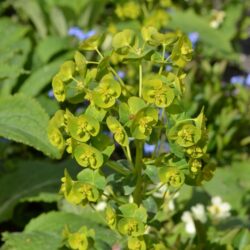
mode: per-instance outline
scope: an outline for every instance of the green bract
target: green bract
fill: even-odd
[[[116,99],[120,96],[121,92],[121,88],[120,84],[116,81],[112,75],[107,75],[103,77],[100,83],[93,91],[92,98],[93,96],[93,101],[95,105],[101,108],[109,108],[115,104]]]
[[[76,205],[80,204],[84,205],[89,202],[95,202],[98,200],[99,196],[99,192],[97,188],[95,186],[88,183],[84,183],[80,181],[73,181],[67,172],[66,170],[65,173],[65,177],[61,178],[63,183],[61,187],[60,192],[63,194],[67,201],[71,203]]]
[[[146,245],[144,240],[140,238],[130,237],[129,236],[128,243],[128,249],[133,250],[146,250]]]
[[[88,230],[87,227],[83,226],[78,231],[73,233],[69,231],[68,227],[65,227],[63,231],[63,235],[65,240],[66,240],[66,246],[70,247],[70,249],[81,250],[85,250],[89,249],[89,243],[88,238],[94,238],[95,234],[95,231],[91,229],[92,230]]]
[[[124,235],[133,236],[135,237],[140,236],[144,234],[145,228],[144,224],[140,221],[134,218],[123,218],[119,220],[117,226],[120,233]]]
[[[81,77],[84,78],[86,74],[87,70],[87,65],[85,57],[80,53],[81,52],[76,51],[74,57],[75,62],[76,66],[76,71],[78,71]]]
[[[60,75],[57,75],[53,78],[52,83],[53,91],[54,95],[57,100],[57,101],[62,102],[65,100],[66,96],[65,92],[65,88],[64,84]]]
[[[161,182],[166,183],[175,188],[177,188],[181,187],[184,183],[185,178],[184,173],[180,170],[174,167],[161,167],[159,171],[159,175]]]
[[[133,46],[135,41],[135,35],[134,31],[130,30],[131,29],[126,29],[121,32],[118,33],[113,37],[112,44],[113,47],[116,52],[123,55],[128,54],[131,49],[131,46]]]
[[[148,79],[144,81],[143,96],[144,100],[148,102],[149,103],[153,103],[157,106],[162,108],[167,107],[173,102],[175,95],[173,88],[169,86],[165,83],[158,77],[153,77],[150,79]]]
[[[151,134],[153,127],[154,126],[155,126],[158,120],[158,113],[156,109],[152,108],[148,107],[150,108],[145,108],[141,110],[136,114],[131,126],[131,134],[137,139],[146,139]]]
[[[72,137],[73,138],[81,142],[85,142],[89,140],[91,136],[95,136],[98,134],[100,127],[99,122],[94,118],[89,115],[83,114],[77,117],[72,117],[68,122],[68,130],[70,134]]]
[[[99,168],[102,166],[103,162],[103,158],[102,153],[95,148],[84,143],[81,143],[74,148],[73,154],[76,159],[76,160],[78,163],[80,165],[84,167],[89,167],[95,169]]]
[[[115,229],[117,221],[117,217],[115,211],[112,207],[108,206],[105,211],[105,218],[107,222],[107,223],[111,229]]]
[[[127,146],[129,142],[127,134],[125,130],[120,123],[119,123],[115,117],[113,117],[109,116],[106,121],[107,123],[107,125],[110,130],[114,135],[115,140],[121,145],[123,146]]]
[[[71,79],[74,74],[75,70],[75,63],[72,61],[67,61],[65,62],[64,62],[60,68],[60,70],[58,74],[60,78],[63,82],[65,82]]]
[[[184,121],[178,122],[175,126],[171,128],[168,134],[168,136],[170,140],[174,140],[177,144],[183,147],[188,147],[192,146],[196,143],[201,139],[201,129],[197,128],[192,120],[187,120],[189,121]]]

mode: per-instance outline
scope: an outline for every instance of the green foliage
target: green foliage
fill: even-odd
[[[2,98],[0,101],[0,135],[6,138],[14,140],[28,145],[33,147],[54,158],[59,158],[60,156],[58,149],[51,145],[46,134],[49,118],[47,114],[39,104],[33,99],[27,97],[22,95],[9,96],[11,97]]]
[[[8,187],[8,192],[2,188],[0,191],[0,199],[1,203],[0,214],[0,221],[8,220],[11,216],[14,208],[17,204],[17,203],[25,198],[30,197],[37,195],[41,192],[58,192],[60,182],[60,178],[62,175],[64,167],[69,163],[67,162],[62,164],[56,165],[51,163],[47,161],[17,161],[15,165],[16,165],[16,169],[12,172],[6,174],[0,178],[1,187]],[[27,173],[32,173],[32,175],[27,175]],[[46,195],[43,199],[47,199]],[[18,179],[21,182],[17,182]]]

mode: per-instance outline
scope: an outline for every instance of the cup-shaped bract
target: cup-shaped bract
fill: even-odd
[[[77,145],[74,150],[73,153],[74,156],[79,165],[83,167],[89,167],[93,169],[97,169],[101,167],[103,164],[103,156],[101,152],[95,148],[87,144],[83,143],[82,143],[78,145]]]

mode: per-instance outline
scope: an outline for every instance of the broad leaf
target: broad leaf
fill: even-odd
[[[53,147],[48,140],[47,131],[48,124],[49,118],[47,114],[39,104],[33,99],[23,95],[9,96],[11,97],[2,98],[0,101],[0,136],[31,146],[42,152],[47,155],[54,158],[60,158],[60,154],[57,148]]]
[[[16,163],[16,170],[4,175],[0,179],[0,187],[1,185],[0,194],[0,221],[8,220],[11,216],[14,208],[17,203],[27,197],[33,196],[37,195],[42,192],[58,192],[60,185],[60,179],[63,175],[64,168],[69,165],[73,166],[71,161],[71,163],[68,162],[58,165],[53,164],[47,161],[21,161]]]

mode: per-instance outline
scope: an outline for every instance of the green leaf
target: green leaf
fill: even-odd
[[[24,233],[42,232],[46,233],[50,233],[62,239],[61,235],[64,227],[67,225],[71,231],[77,231],[84,225],[89,229],[94,229],[96,233],[95,241],[99,242],[103,242],[107,243],[110,247],[117,241],[117,235],[111,231],[106,227],[106,223],[103,217],[97,212],[87,207],[81,210],[83,211],[79,214],[74,214],[66,212],[55,212],[55,211],[40,215],[36,218],[32,219],[29,223],[25,228]],[[108,233],[109,237],[106,237]],[[97,250],[102,250],[101,248]],[[43,243],[46,244],[46,242]]]
[[[21,199],[21,202],[40,202],[51,203],[59,201],[61,197],[60,197],[58,193],[50,193],[46,192],[43,192],[39,193],[40,194],[34,196],[28,197]]]
[[[130,97],[128,101],[128,106],[129,104],[130,111],[132,114],[136,114],[140,110],[146,107],[147,106],[143,100],[141,98],[133,96],[134,97]]]
[[[85,40],[80,44],[79,49],[79,50],[83,50],[92,51],[97,49],[99,44],[101,43],[102,37],[103,36],[98,35],[94,35],[89,38]]]
[[[171,15],[171,20],[168,26],[174,29],[180,29],[187,33],[195,31],[199,33],[201,41],[203,42],[206,47],[204,50],[205,53],[211,55],[218,57],[222,57],[230,58],[235,57],[230,41],[225,34],[218,29],[214,29],[209,26],[209,20],[201,16],[196,15],[193,10],[184,11],[174,10]]]
[[[107,111],[103,109],[99,108],[98,108],[95,106],[89,105],[86,110],[85,113],[86,115],[90,115],[96,119],[100,122],[102,122],[102,120],[103,120],[105,116]]]
[[[156,184],[159,183],[158,170],[156,166],[152,165],[146,165],[146,169],[144,171],[148,177],[149,177],[152,182]]]
[[[33,147],[47,155],[54,158],[60,158],[60,154],[59,150],[50,144],[47,134],[47,130],[49,119],[47,114],[39,104],[35,100],[24,95],[9,96],[11,97],[2,98],[0,101],[0,135],[11,140],[25,144]]]
[[[1,39],[0,44],[0,76],[1,82],[0,93],[2,96],[9,95],[12,91],[13,88],[17,82],[19,76],[25,72],[23,68],[31,48],[31,43],[29,38],[24,38],[24,37],[28,30],[26,26],[22,26],[9,19],[5,18],[0,18],[0,35]]]
[[[29,96],[33,97],[38,95],[43,89],[47,85],[51,82],[53,76],[55,75],[59,68],[62,62],[60,61],[55,61],[41,67],[32,73],[24,82],[20,88],[19,91]]]
[[[99,189],[104,190],[104,189],[106,185],[106,181],[105,177],[100,174],[97,170],[85,169],[87,170],[83,170],[77,175],[77,179],[82,182],[85,183],[87,183],[97,187]]]
[[[66,38],[62,38],[55,36],[49,36],[47,37],[39,43],[36,49],[36,52],[39,57],[43,63],[45,63],[49,61],[53,56],[60,52],[64,50],[68,50],[69,46],[70,48],[69,40]]]
[[[15,2],[16,7],[21,9],[31,20],[34,24],[40,36],[44,38],[46,36],[47,32],[47,26],[45,21],[45,17],[39,4],[40,3],[34,0],[27,1],[25,0],[20,0]]]
[[[139,208],[135,203],[128,203],[130,204],[125,204],[119,207],[120,211],[121,211],[124,217],[134,218],[145,223],[146,223],[147,219],[147,212],[145,208],[141,205]]]
[[[249,160],[245,161],[232,163],[232,165],[225,168],[217,168],[216,173],[212,180],[209,182],[204,183],[205,190],[213,196],[221,196],[223,200],[230,203],[233,208],[238,210],[242,209],[241,201],[242,201],[244,194],[244,190],[250,190],[249,176],[250,172],[249,164]],[[228,188],[230,185],[230,193]]]
[[[0,186],[2,187],[0,190],[0,221],[8,220],[11,216],[15,206],[18,202],[26,197],[30,197],[38,194],[42,192],[58,192],[60,185],[60,179],[63,175],[64,168],[70,163],[71,167],[74,162],[70,161],[59,164],[53,164],[48,161],[18,161],[14,163],[17,169],[12,172],[6,174],[0,178]],[[8,190],[8,192],[5,191]]]
[[[131,46],[133,45],[135,36],[134,31],[129,29],[122,30],[124,31],[119,32],[113,37],[112,46],[115,50],[118,53],[123,54],[127,54],[129,51]]]
[[[240,250],[244,250],[249,248],[250,240],[250,234],[248,229],[246,228],[244,229],[242,229],[236,236],[233,241],[233,243],[234,247],[235,247]]]
[[[62,240],[60,236],[60,234],[56,235],[52,233],[42,232],[41,232],[35,231],[37,232],[21,233],[4,233],[3,235],[3,239],[5,243],[3,247],[4,250],[12,250],[16,249],[21,250],[58,250],[62,244]]]

